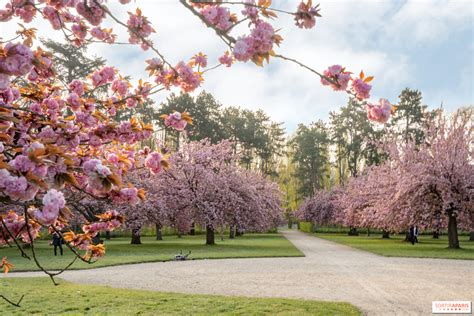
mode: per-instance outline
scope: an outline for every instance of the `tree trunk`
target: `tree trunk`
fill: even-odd
[[[432,235],[433,239],[439,239],[440,234],[438,230],[434,230],[433,233],[433,237]]]
[[[389,239],[390,238],[389,233],[388,231],[383,230],[382,233],[382,238],[387,239]]]
[[[235,237],[235,228],[232,224],[229,229],[230,233],[229,231],[229,239],[234,239]]]
[[[474,241],[474,231],[471,231],[470,233],[470,237],[469,241]]]
[[[108,240],[112,239],[111,238],[111,236],[110,231],[106,231],[105,235],[105,239]]]
[[[451,213],[452,214],[448,214],[449,219],[448,222],[448,232],[449,248],[455,249],[459,249],[460,248],[459,243],[457,227],[457,221],[456,216],[455,216]]]
[[[162,235],[161,226],[162,225],[157,223],[155,224],[156,230],[156,240],[163,240]]]
[[[288,228],[291,229],[292,229],[293,223],[291,219],[288,219]]]
[[[214,233],[214,229],[210,226],[207,226],[206,229],[206,245],[214,245],[215,243]]]
[[[367,237],[371,236],[370,235],[370,228],[367,228]]]
[[[136,229],[132,229],[132,233],[131,244],[141,244],[141,239],[140,228]]]
[[[241,237],[243,235],[242,232],[237,229],[236,230],[236,237]]]
[[[189,234],[193,236],[195,235],[195,223],[192,223],[190,233]]]

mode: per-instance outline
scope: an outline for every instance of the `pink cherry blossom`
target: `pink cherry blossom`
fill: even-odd
[[[31,170],[35,167],[35,164],[25,155],[19,155],[9,162],[9,165],[19,172],[27,172]]]
[[[231,67],[231,66],[233,62],[233,58],[231,54],[227,51],[223,55],[219,57],[219,62],[227,67]]]
[[[76,8],[78,14],[79,14],[85,18],[91,25],[96,26],[100,25],[101,24],[104,17],[105,17],[105,13],[103,9],[94,1],[90,0],[85,0],[83,1],[78,1],[75,8]]]
[[[199,73],[193,72],[192,67],[188,65],[181,61],[175,67],[178,74],[178,78],[177,82],[180,86],[183,92],[191,92],[198,88],[201,82],[201,77]]]
[[[255,53],[254,48],[254,42],[253,38],[249,37],[242,37],[238,39],[233,48],[233,53],[236,60],[243,61],[248,61],[254,54]]]
[[[374,104],[368,103],[367,106],[367,116],[369,120],[374,121],[380,123],[386,123],[389,119],[391,115],[392,107],[391,105],[387,99],[380,99],[379,104]]]
[[[0,73],[0,92],[4,91],[9,87],[10,81],[10,77],[7,75],[3,73]]]
[[[129,85],[128,81],[122,80],[117,79],[113,81],[111,88],[111,90],[117,93],[121,96],[125,96],[127,94]]]
[[[53,224],[56,220],[58,216],[61,209],[65,207],[65,201],[63,193],[54,189],[50,189],[44,196],[42,200],[44,206],[41,211],[37,210],[34,213],[35,218],[44,225],[49,225]]]
[[[164,159],[163,155],[159,152],[151,152],[147,157],[145,161],[145,166],[150,169],[150,170],[153,174],[157,174],[163,170],[163,165]]]
[[[321,79],[321,83],[324,85],[328,85],[332,87],[336,91],[344,91],[347,89],[349,81],[350,81],[351,77],[350,73],[345,71],[343,67],[339,65],[331,66],[323,72],[323,75],[331,79],[332,82],[323,77]]]
[[[192,62],[194,65],[198,65],[200,67],[205,68],[207,65],[207,56],[202,53],[198,53],[192,58]]]
[[[77,79],[74,79],[68,86],[68,87],[71,91],[75,93],[79,96],[82,96],[84,93],[84,86],[83,82]]]
[[[135,14],[128,12],[129,16],[127,23],[129,30],[129,42],[132,44],[141,44],[142,49],[147,50],[149,45],[151,44],[151,40],[145,39],[149,36],[156,31],[152,27],[147,18],[142,15],[140,10],[138,8]]]
[[[300,28],[304,28],[309,29],[314,27],[316,23],[316,21],[315,17],[322,17],[319,13],[319,4],[315,6],[312,6],[310,0],[306,5],[303,0],[298,6],[297,8],[297,12],[295,14],[295,18],[294,18],[296,22],[295,24]]]
[[[103,67],[102,69],[93,73],[91,77],[92,82],[94,87],[97,87],[113,81],[115,77],[115,71],[113,67]]]
[[[371,85],[365,82],[361,79],[357,78],[352,81],[352,89],[356,95],[357,98],[362,100],[363,99],[368,99],[370,96]]]
[[[229,9],[221,6],[215,5],[205,5],[200,11],[201,15],[209,22],[215,25],[218,29],[225,30],[229,29],[233,23],[230,13]]]
[[[165,126],[170,127],[172,127],[177,130],[180,131],[184,130],[187,125],[187,121],[185,120],[180,112],[174,112],[166,116],[165,121]]]
[[[120,190],[118,195],[114,197],[114,203],[121,204],[134,205],[138,203],[139,199],[138,194],[138,190],[135,188],[124,188]]]

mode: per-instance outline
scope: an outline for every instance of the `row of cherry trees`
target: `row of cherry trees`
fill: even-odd
[[[394,232],[406,231],[410,226],[417,226],[421,229],[430,229],[436,231],[448,228],[449,248],[459,248],[458,228],[470,231],[474,230],[474,157],[473,146],[474,136],[472,123],[473,115],[472,108],[455,114],[451,119],[440,116],[435,120],[427,132],[425,142],[419,145],[414,140],[399,144],[393,143],[384,146],[390,156],[382,165],[368,167],[362,175],[350,178],[347,184],[330,191],[321,191],[303,202],[298,212],[298,218],[312,222],[317,225],[338,224],[350,227],[361,227],[374,228]]]
[[[238,167],[238,155],[234,154],[232,143],[228,141],[223,141],[212,145],[209,140],[198,141],[185,143],[180,151],[172,154],[169,159],[170,167],[163,172],[152,174],[139,170],[134,171],[129,177],[133,183],[138,183],[147,189],[147,199],[137,205],[121,206],[121,211],[127,218],[126,223],[132,230],[133,236],[137,237],[141,227],[146,224],[155,224],[159,230],[163,226],[172,226],[180,233],[187,233],[197,224],[206,229],[207,233],[206,244],[214,244],[214,232],[230,227],[232,237],[235,230],[239,232],[252,231],[262,232],[275,227],[281,222],[281,195],[277,185],[268,181],[257,173]]]

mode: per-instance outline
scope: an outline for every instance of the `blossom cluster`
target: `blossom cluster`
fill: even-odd
[[[159,152],[153,152],[148,155],[147,156],[145,162],[145,166],[150,170],[152,174],[156,174],[162,171],[163,169],[168,167],[168,164],[165,156]]]
[[[250,35],[241,37],[238,39],[233,48],[233,53],[236,60],[241,61],[247,61],[258,56],[268,56],[272,51],[273,45],[274,43],[279,44],[281,40],[280,36],[275,34],[275,31],[271,24],[268,23],[261,20],[256,21],[254,28],[251,31]]]
[[[380,123],[386,123],[389,119],[391,115],[393,110],[392,106],[388,100],[381,98],[378,104],[374,104],[368,103],[367,106],[367,115],[369,120],[374,121]]]
[[[50,189],[43,197],[42,201],[44,205],[40,212],[38,209],[34,214],[36,219],[43,225],[50,225],[54,223],[57,219],[59,215],[60,210],[65,207],[65,201],[63,193],[54,189]]]
[[[141,10],[137,8],[136,13],[128,12],[129,18],[127,22],[129,35],[129,43],[134,44],[140,44],[143,50],[147,50],[151,44],[151,40],[147,39],[151,34],[155,32],[148,20],[144,15],[143,17]]]
[[[8,89],[10,82],[10,76],[22,76],[28,74],[32,70],[33,64],[33,59],[34,55],[32,51],[26,46],[19,43],[15,44],[11,43],[7,43],[3,48],[0,44],[0,93]]]
[[[298,6],[295,14],[295,18],[296,24],[299,28],[304,28],[309,29],[314,27],[316,23],[316,17],[322,17],[319,13],[320,9],[318,8],[319,4],[315,6],[312,6],[312,0],[308,0],[306,4],[303,0]]]
[[[20,215],[13,211],[9,211],[6,215],[0,215],[0,246],[13,242],[14,239],[19,238],[23,242],[28,244],[39,236],[41,225],[35,222],[36,221],[29,220],[29,233],[26,228],[26,224],[25,217]],[[31,239],[29,238],[31,233]]]
[[[216,5],[206,5],[200,9],[200,14],[210,23],[214,25],[219,29],[224,30],[228,30],[236,21],[236,17],[230,14],[230,10],[224,7]]]
[[[324,70],[323,75],[326,76],[321,78],[321,83],[324,85],[328,85],[336,91],[345,91],[348,87],[349,82],[351,79],[351,73],[346,71],[342,66],[338,65],[331,65],[328,69]],[[330,79],[331,81],[327,80]]]
[[[97,235],[101,231],[112,231],[120,226],[124,222],[124,217],[114,210],[110,210],[106,212],[97,216],[100,221],[84,225],[82,228],[85,234],[93,237]]]
[[[353,95],[359,100],[365,100],[370,98],[370,92],[372,87],[370,84],[373,78],[372,76],[365,77],[365,74],[361,71],[359,77],[352,77],[352,73],[345,70],[345,68],[340,65],[333,65],[325,69],[321,78],[321,83],[324,85],[329,86],[336,91],[345,91]],[[378,104],[367,102],[366,106],[368,119],[378,123],[386,123],[395,110],[388,100],[381,98]]]
[[[207,58],[202,54],[197,54],[192,58],[190,62],[186,63],[183,61],[178,62],[178,64],[173,67],[163,64],[163,62],[156,58],[154,58],[147,60],[148,67],[145,69],[149,72],[150,76],[155,76],[154,82],[159,85],[163,85],[166,89],[170,89],[173,86],[179,86],[183,92],[189,93],[198,88],[203,80],[202,77],[202,72],[199,70],[207,65]],[[198,70],[193,69],[197,65]]]
[[[188,123],[192,125],[192,119],[189,114],[189,113],[185,112],[179,113],[181,112],[174,111],[174,112],[168,115],[162,115],[161,118],[163,118],[166,127],[171,127],[179,131],[180,131],[184,130]]]

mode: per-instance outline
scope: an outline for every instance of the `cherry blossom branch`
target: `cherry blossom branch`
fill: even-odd
[[[242,5],[261,9],[273,11],[287,14],[291,15],[295,15],[295,13],[293,12],[287,11],[280,9],[258,5],[253,3],[240,2],[236,1],[224,1],[220,2],[212,1],[195,1],[191,0],[192,3],[200,4],[204,4],[217,5],[217,4],[222,5],[227,5],[225,4],[232,5]]]
[[[13,236],[11,232],[6,224],[3,219],[2,217],[1,220],[3,226],[6,231],[10,236],[13,240],[17,247],[20,251],[23,258],[25,258],[29,260],[31,260],[31,259],[25,252],[19,244],[16,238],[16,236]]]
[[[176,73],[176,71],[174,68],[157,49],[153,46],[151,42],[137,32],[121,21],[111,13],[111,11],[104,5],[103,5],[96,0],[93,0],[95,4],[101,8],[105,12],[116,22],[124,27],[131,32],[154,51],[163,61],[166,64]]]
[[[194,7],[189,4],[188,4],[186,0],[179,0],[181,4],[187,8],[189,10],[196,16],[204,23],[207,25],[205,26],[212,28],[221,39],[222,39],[230,48],[232,44],[236,42],[236,40],[231,36],[227,34],[225,30],[221,30],[217,28],[211,23],[202,17],[202,16]]]
[[[63,270],[66,270],[69,266],[73,264],[76,259],[78,258],[82,261],[86,263],[91,264],[95,263],[96,261],[87,260],[82,257],[76,250],[73,246],[71,246],[69,242],[65,242],[66,245],[75,255],[74,261],[67,267]],[[56,233],[64,240],[63,235],[54,225],[51,225],[51,226]]]

